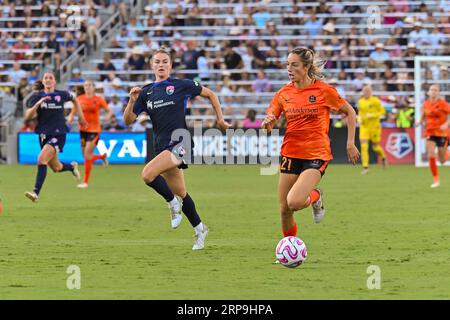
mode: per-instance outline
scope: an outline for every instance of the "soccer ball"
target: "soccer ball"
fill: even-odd
[[[305,243],[299,238],[293,236],[289,236],[280,240],[276,248],[276,257],[282,265],[290,268],[294,268],[300,266],[306,259],[307,255],[307,251]]]

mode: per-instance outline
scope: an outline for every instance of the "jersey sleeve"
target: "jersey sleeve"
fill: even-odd
[[[137,116],[146,111],[146,102],[144,98],[145,98],[145,90],[141,90],[136,101],[135,102],[133,106],[133,113]]]
[[[109,107],[108,104],[104,98],[100,97],[100,108],[105,109],[103,110],[109,111]]]
[[[63,102],[63,103],[68,102],[73,102],[76,98],[73,94],[68,91],[63,91],[61,94]]]
[[[278,119],[280,116],[282,112],[282,106],[280,102],[280,91],[278,91],[272,99],[269,106],[266,111],[266,113],[267,115],[272,114]]]
[[[343,107],[345,103],[345,99],[342,98],[334,87],[328,86],[324,87],[323,88],[325,96],[325,100],[326,106],[333,110],[337,111]]]
[[[41,98],[42,97],[40,93],[34,93],[26,102],[26,107],[28,108],[32,108]]]
[[[187,79],[183,79],[184,85],[186,86],[187,90],[190,94],[191,98],[198,96],[201,92],[202,91],[202,87],[198,81]]]
[[[377,98],[376,101],[377,99],[377,103],[379,116],[384,116],[386,113],[386,111],[380,100],[380,99]]]

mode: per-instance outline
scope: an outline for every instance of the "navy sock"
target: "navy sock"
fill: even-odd
[[[201,223],[201,220],[196,210],[195,204],[189,194],[186,194],[185,198],[183,200],[182,210],[188,219],[190,223],[193,227],[195,227]]]
[[[47,165],[38,165],[38,167],[35,184],[34,191],[35,193],[39,195],[41,189],[45,180],[47,172]]]
[[[167,184],[167,183],[163,177],[159,175],[151,182],[146,184],[152,188],[159,194],[168,202],[169,202],[174,199],[174,195],[173,193]]]
[[[73,168],[72,164],[62,163],[63,166],[61,170],[57,172],[73,171],[74,167]]]

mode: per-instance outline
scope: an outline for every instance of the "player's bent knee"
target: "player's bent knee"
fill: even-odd
[[[141,176],[142,176],[143,181],[147,184],[150,183],[155,180],[158,175],[151,170],[147,170],[143,171]]]
[[[293,211],[297,211],[302,209],[308,206],[306,200],[307,199],[300,198],[296,199],[292,199],[288,198],[287,201],[289,209]]]

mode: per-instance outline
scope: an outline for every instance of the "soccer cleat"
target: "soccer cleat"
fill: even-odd
[[[361,172],[362,175],[367,175],[369,173],[369,169],[367,168],[363,168],[363,170]]]
[[[313,215],[314,221],[315,223],[319,223],[323,220],[325,212],[323,201],[323,191],[320,189],[316,189],[319,193],[320,194],[319,199],[315,202],[311,204],[313,211]]]
[[[71,163],[71,164],[73,167],[72,173],[76,180],[79,181],[80,181],[81,177],[80,173],[78,169],[78,163],[74,161],[72,162]]]
[[[178,204],[177,206],[171,206],[170,204],[168,205],[170,210],[171,210],[171,225],[173,229],[175,229],[181,224],[182,218],[182,201],[177,195],[176,197]]]
[[[25,192],[25,196],[33,202],[36,202],[38,199],[38,195],[34,192]]]
[[[103,156],[102,161],[102,165],[103,167],[107,167],[109,164],[109,162],[107,158],[107,154],[106,153],[101,156]]]
[[[435,180],[430,186],[432,188],[436,188],[440,186],[440,182],[439,180]]]
[[[387,162],[387,158],[383,158],[381,161],[382,168],[385,169],[386,169],[388,164]]]
[[[200,250],[204,248],[205,244],[204,244],[206,236],[208,235],[209,229],[208,229],[205,224],[203,229],[199,234],[198,232],[195,236],[196,239],[194,244],[192,250]]]
[[[77,185],[77,188],[83,189],[88,187],[88,184],[84,182],[80,183]]]

